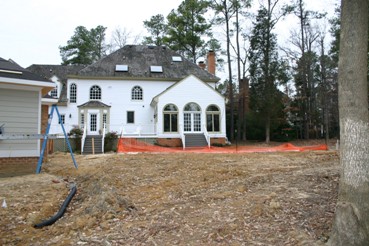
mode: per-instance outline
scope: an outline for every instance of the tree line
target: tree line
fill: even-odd
[[[112,34],[112,40],[108,44],[105,39],[106,27],[98,26],[89,30],[82,26],[78,26],[66,46],[59,46],[63,64],[90,64],[131,42],[131,44],[164,45],[169,47],[195,63],[209,50],[215,51],[218,57],[218,69],[226,72],[226,78],[218,83],[217,88],[227,99],[227,135],[230,140],[264,140],[268,143],[272,141],[288,141],[293,139],[330,138],[339,136],[337,76],[340,22],[339,5],[334,17],[328,20],[325,12],[318,12],[307,9],[304,0],[265,0],[261,1],[241,0],[184,0],[177,8],[172,10],[166,17],[161,14],[154,15],[142,23],[149,35],[144,37],[134,37],[125,29],[116,29]],[[298,28],[290,31],[291,35],[285,46],[278,45],[278,34],[275,28],[283,18],[294,15]],[[328,22],[330,26],[328,33],[323,26]],[[334,38],[327,44],[329,35]],[[257,12],[253,10],[257,3]]]

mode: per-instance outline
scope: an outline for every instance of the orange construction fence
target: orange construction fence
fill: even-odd
[[[296,146],[290,143],[286,143],[276,146],[269,147],[251,146],[236,146],[214,147],[215,146],[207,147],[198,147],[184,148],[186,149],[175,147],[164,147],[155,145],[142,141],[132,138],[121,138],[118,140],[117,151],[119,153],[146,152],[158,152],[156,153],[165,152],[181,152],[204,153],[236,153],[269,152],[288,152],[294,151],[299,152],[303,151],[324,150],[329,150],[326,144],[311,146]]]

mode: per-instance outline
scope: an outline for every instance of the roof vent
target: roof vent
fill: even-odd
[[[157,73],[162,73],[163,71],[163,70],[162,66],[150,66],[150,72]]]
[[[172,56],[172,61],[175,62],[181,62],[182,61],[182,57],[180,56]]]
[[[118,72],[127,72],[128,70],[128,65],[116,65],[115,71]]]

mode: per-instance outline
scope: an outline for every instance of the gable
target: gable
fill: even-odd
[[[212,97],[212,98],[216,97],[219,100],[225,100],[224,96],[218,92],[212,87],[195,76],[190,74],[189,76],[167,88],[166,90],[156,96],[152,100],[151,105],[154,105],[161,99],[167,100],[172,98],[174,100],[179,97],[185,96],[187,101],[192,99],[197,101],[200,99],[205,99]]]

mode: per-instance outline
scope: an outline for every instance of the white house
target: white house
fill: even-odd
[[[41,115],[42,97],[55,87],[54,83],[35,74],[21,67],[13,61],[0,58],[0,167],[8,167],[13,164],[29,164],[35,168],[40,154],[40,141],[36,135],[41,133]],[[46,98],[44,102],[51,101]],[[36,136],[33,138],[28,136]]]
[[[108,131],[115,131],[122,137],[145,138],[154,138],[159,145],[176,146],[196,146],[196,143],[189,141],[194,135],[201,136],[209,143],[225,143],[226,135],[225,98],[214,89],[218,79],[215,75],[215,52],[209,52],[207,62],[212,73],[193,63],[168,48],[160,46],[128,45],[93,64],[79,70],[76,66],[31,65],[28,69],[41,75],[60,82],[60,91],[53,94],[59,97],[59,110],[62,116],[62,120],[68,132],[72,127],[79,127],[85,129],[86,134],[96,136]],[[54,121],[50,133],[56,134],[61,133],[57,121]],[[69,69],[68,75],[58,75],[57,70],[63,71]]]

